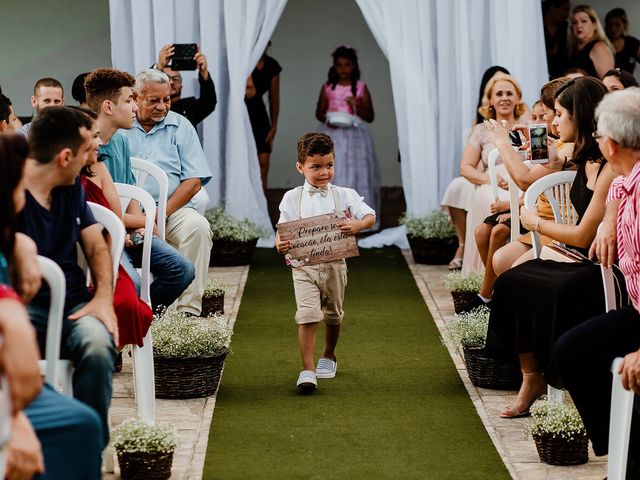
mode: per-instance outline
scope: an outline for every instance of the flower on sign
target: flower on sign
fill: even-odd
[[[287,265],[293,268],[300,268],[304,266],[309,260],[309,258],[308,257],[303,259],[295,259],[291,254],[287,254],[285,255],[285,259],[286,265]]]

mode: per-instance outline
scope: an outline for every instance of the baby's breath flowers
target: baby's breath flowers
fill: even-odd
[[[435,210],[422,217],[416,217],[404,216],[400,218],[400,223],[405,225],[408,236],[423,238],[434,238],[447,239],[455,236],[455,230],[448,217],[442,210]]]
[[[476,272],[463,273],[459,272],[452,272],[443,277],[443,283],[446,288],[452,291],[465,292],[479,292],[482,285],[483,275]]]
[[[577,437],[584,436],[586,433],[585,427],[579,413],[574,405],[561,402],[550,402],[546,400],[540,400],[535,402],[531,409],[531,419],[529,423],[530,432],[534,435],[544,435],[548,434],[554,437],[560,437],[567,440],[571,440]]]
[[[213,240],[226,240],[244,242],[257,239],[268,233],[262,228],[247,218],[241,219],[237,219],[227,214],[222,207],[217,207],[206,211],[205,216],[210,224],[213,236]]]
[[[199,318],[175,311],[167,311],[155,317],[151,327],[153,342],[153,352],[155,357],[163,358],[172,357],[187,357],[214,356],[222,353],[229,345],[232,332],[223,316],[218,314],[208,318]]]
[[[152,424],[140,418],[131,418],[126,420],[118,426],[113,429],[112,433],[113,441],[113,445],[116,451],[126,453],[144,452],[151,453],[170,453],[174,451],[177,446],[178,440],[177,430],[171,424],[161,423]]]
[[[203,293],[203,297],[206,298],[218,297],[225,294],[225,286],[223,282],[220,277],[213,277],[209,278],[205,284],[205,288]]]
[[[452,346],[460,351],[461,346],[476,346],[480,347],[484,345],[487,332],[490,309],[485,306],[480,306],[471,311],[459,314],[446,324],[445,343]]]

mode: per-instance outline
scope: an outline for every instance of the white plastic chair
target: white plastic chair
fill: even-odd
[[[45,359],[39,361],[40,372],[45,376],[45,381],[53,387],[68,396],[72,396],[72,385],[71,381],[72,369],[71,360],[60,360],[61,338],[63,319],[63,314],[66,292],[66,279],[60,267],[50,259],[39,255],[37,258],[42,277],[47,283],[50,289],[50,300],[45,349]]]
[[[522,192],[516,183],[510,175],[508,175],[509,201],[510,206],[511,224],[510,241],[516,240],[520,235],[520,199]],[[532,164],[527,159],[523,163],[527,168],[532,169]]]
[[[612,362],[611,370],[613,375],[609,433],[609,441],[607,475],[608,480],[625,480],[627,461],[634,396],[634,392],[625,390],[622,385],[620,373],[618,375],[618,370],[623,358],[619,357]]]
[[[0,478],[5,479],[6,461],[7,452],[6,448],[11,436],[11,423],[12,419],[11,412],[11,402],[10,397],[9,384],[5,375],[0,378],[1,390],[2,396],[0,400]],[[0,337],[0,346],[2,340]]]
[[[157,222],[160,239],[165,240],[166,214],[166,210],[168,195],[168,178],[166,174],[161,168],[150,162],[136,157],[130,157],[132,170],[136,179],[136,185],[144,190],[144,186],[149,176],[155,179],[158,186],[158,190],[159,194],[157,208]]]
[[[527,209],[533,209],[540,194],[545,193],[553,211],[556,223],[573,224],[577,223],[577,215],[571,204],[569,195],[576,173],[575,171],[563,171],[550,174],[539,179],[530,186],[525,193],[524,200],[524,204]],[[547,395],[549,402],[564,402],[565,395],[564,391],[549,385]],[[539,232],[532,232],[532,247],[535,258],[539,258],[541,250],[540,237]]]
[[[488,173],[492,190],[494,201],[497,201],[499,198],[499,187],[497,181],[496,162],[499,156],[499,152],[497,148],[493,148],[490,152],[488,156]]]
[[[534,208],[539,195],[545,192],[553,211],[556,223],[573,224],[577,223],[577,214],[571,204],[570,199],[570,190],[576,175],[576,171],[563,171],[550,174],[539,179],[530,186],[525,193],[524,202],[525,207],[530,210]],[[539,232],[531,232],[532,236],[532,245],[535,258],[539,258],[541,249]]]
[[[143,347],[132,345],[133,361],[134,392],[138,407],[138,415],[151,423],[155,422],[155,390],[153,356],[151,330],[149,329],[143,340]],[[115,186],[124,212],[132,200],[140,203],[146,214],[141,267],[141,287],[140,296],[143,301],[151,306],[150,295],[150,268],[151,246],[156,208],[155,202],[149,193],[136,186],[116,183]]]

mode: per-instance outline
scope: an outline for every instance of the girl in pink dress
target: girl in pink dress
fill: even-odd
[[[356,51],[349,46],[340,46],[332,53],[333,65],[328,72],[328,79],[322,86],[316,108],[316,117],[321,123],[317,131],[330,135],[334,143],[335,168],[334,183],[340,186],[354,189],[362,195],[366,203],[379,212],[380,206],[380,188],[379,171],[372,136],[367,124],[373,121],[374,113],[371,96],[367,87],[360,79],[360,73]],[[332,112],[343,112],[338,120],[333,117]],[[376,223],[372,229],[376,230],[380,224]]]

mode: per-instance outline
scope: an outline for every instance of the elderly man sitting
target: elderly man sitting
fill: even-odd
[[[212,239],[211,231],[207,220],[195,210],[193,198],[211,178],[211,172],[202,149],[195,129],[186,118],[170,110],[171,103],[169,78],[166,74],[154,69],[147,69],[137,75],[134,90],[138,107],[137,118],[132,129],[119,131],[128,139],[132,156],[145,159],[165,170],[169,180],[167,211],[166,241],[176,248],[194,264],[196,270],[195,279],[177,300],[178,311],[199,315],[201,311],[201,301],[207,277]],[[158,190],[151,180],[145,187],[158,201]]]

